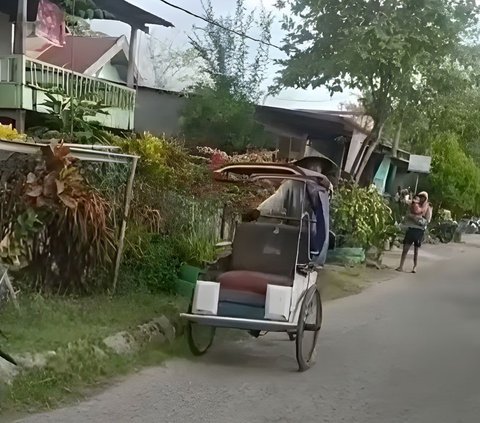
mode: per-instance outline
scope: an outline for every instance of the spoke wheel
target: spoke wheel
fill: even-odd
[[[316,351],[317,343],[322,321],[322,306],[320,294],[316,286],[308,290],[303,301],[300,311],[297,329],[296,344],[296,353],[299,371],[306,371],[314,364],[316,356]]]
[[[215,334],[215,328],[210,326],[206,326],[197,324],[196,323],[188,322],[187,331],[187,339],[189,347],[193,355],[197,356],[201,356],[206,353],[213,343]]]

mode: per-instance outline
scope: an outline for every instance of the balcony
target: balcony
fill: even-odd
[[[98,115],[95,119],[107,128],[126,130],[134,130],[135,90],[97,78],[87,76],[29,58],[22,55],[0,56],[0,114],[2,109],[15,110],[23,110],[41,113],[49,113],[44,104],[47,99],[45,93],[50,92],[63,92],[66,96],[89,101],[100,102],[104,105],[108,115]]]

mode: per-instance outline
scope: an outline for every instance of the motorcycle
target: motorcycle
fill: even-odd
[[[457,222],[453,220],[441,220],[432,225],[432,226],[429,230],[430,235],[439,239],[441,243],[445,243],[446,244],[452,242],[456,232],[459,226]]]

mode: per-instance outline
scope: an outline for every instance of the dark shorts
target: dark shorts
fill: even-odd
[[[423,229],[413,228],[408,228],[403,242],[404,245],[413,245],[420,248],[423,241],[425,231]]]

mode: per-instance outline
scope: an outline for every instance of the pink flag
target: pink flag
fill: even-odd
[[[65,44],[66,27],[65,22],[65,13],[59,6],[49,0],[40,0],[39,2],[37,15],[36,28],[35,32],[36,36],[44,38],[50,43],[58,47],[63,47]]]

